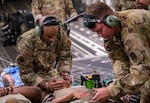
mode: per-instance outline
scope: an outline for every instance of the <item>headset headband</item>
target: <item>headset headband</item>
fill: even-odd
[[[45,26],[46,26],[59,25],[59,21],[56,17],[50,16],[48,17],[47,17],[43,20],[42,25]]]
[[[84,19],[83,23],[84,21],[84,26],[90,28],[94,27],[97,21],[98,22],[104,22],[104,21],[97,18],[91,14],[84,14],[83,19]]]
[[[83,16],[84,20],[84,26],[89,28],[90,29],[94,27],[95,27],[96,22],[97,23],[101,23],[100,22],[105,24],[105,25],[109,27],[113,27],[118,25],[119,21],[117,17],[117,16],[111,14],[109,15],[104,16],[104,18],[102,19],[100,19],[90,14],[86,14]]]

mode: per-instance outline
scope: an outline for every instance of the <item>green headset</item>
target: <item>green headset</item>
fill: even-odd
[[[58,19],[56,17],[52,16],[47,16],[49,17],[44,18],[41,23],[38,21],[36,22],[35,31],[36,34],[41,35],[43,32],[43,26],[50,26],[59,25],[60,24]]]
[[[117,16],[113,15],[109,15],[105,16],[103,20],[100,19],[95,17],[94,15],[88,14],[84,14],[83,19],[84,26],[89,28],[93,28],[98,21],[99,23],[102,22],[107,26],[112,27],[114,27],[118,25],[119,24],[119,20],[118,20]]]
[[[149,4],[147,9],[148,9],[149,12],[150,10],[150,6]]]

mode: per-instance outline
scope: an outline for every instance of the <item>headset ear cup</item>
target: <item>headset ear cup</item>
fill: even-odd
[[[40,26],[38,25],[36,25],[35,28],[35,33],[39,35],[40,34],[42,33],[42,30]]]
[[[107,25],[111,27],[115,27],[114,26],[118,25],[118,18],[114,15],[110,15],[106,17],[105,20],[106,25]]]
[[[150,11],[150,5],[148,5],[148,11]]]

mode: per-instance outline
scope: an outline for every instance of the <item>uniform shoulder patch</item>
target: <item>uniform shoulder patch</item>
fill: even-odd
[[[20,56],[20,58],[19,56],[17,60],[18,64],[23,65],[27,64],[26,63],[26,58],[22,56]]]

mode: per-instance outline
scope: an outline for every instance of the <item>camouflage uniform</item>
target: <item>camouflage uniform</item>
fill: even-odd
[[[150,96],[150,27],[150,15],[149,11],[137,9],[131,9],[133,10],[128,10],[117,12],[117,14],[121,22],[122,27],[122,31],[114,36],[112,39],[105,39],[104,42],[104,46],[108,53],[112,61],[115,74],[116,78],[114,82],[107,87],[110,92],[112,97],[116,98],[121,96],[127,93],[142,93],[141,103],[146,103],[143,98]]]
[[[126,10],[131,8],[135,8],[135,0],[114,0],[114,4],[116,12],[117,11]]]
[[[71,46],[71,42],[68,38],[65,32],[61,30],[60,31],[57,35],[56,42],[49,45],[44,42],[40,39],[40,34],[35,34],[35,33],[34,29],[30,29],[32,30],[26,32],[20,36],[18,37],[17,44],[17,48],[19,53],[17,56],[16,60],[17,64],[20,69],[20,74],[23,81],[26,85],[34,85],[36,86],[43,80],[49,81],[50,80],[53,73],[53,68],[56,61],[57,59],[57,67],[58,71],[66,71],[70,72],[70,70],[72,63]],[[49,91],[44,91],[47,92]]]
[[[0,97],[0,99],[1,103],[31,103],[31,101],[23,95],[21,94],[10,94]]]
[[[76,16],[77,14],[76,10],[74,9],[73,4],[71,0],[32,0],[32,3],[31,4],[33,16],[36,22],[39,18],[40,18],[45,15],[52,15],[54,16],[61,21],[61,25],[63,29],[67,34],[68,36],[70,31],[70,30],[64,22],[66,20],[70,17]]]
[[[31,7],[32,5],[32,10],[35,21],[40,18],[44,15],[50,15],[52,14],[57,15],[58,19],[62,21],[65,20],[69,17],[71,17],[77,14],[75,9],[74,8],[71,0],[32,0]]]

